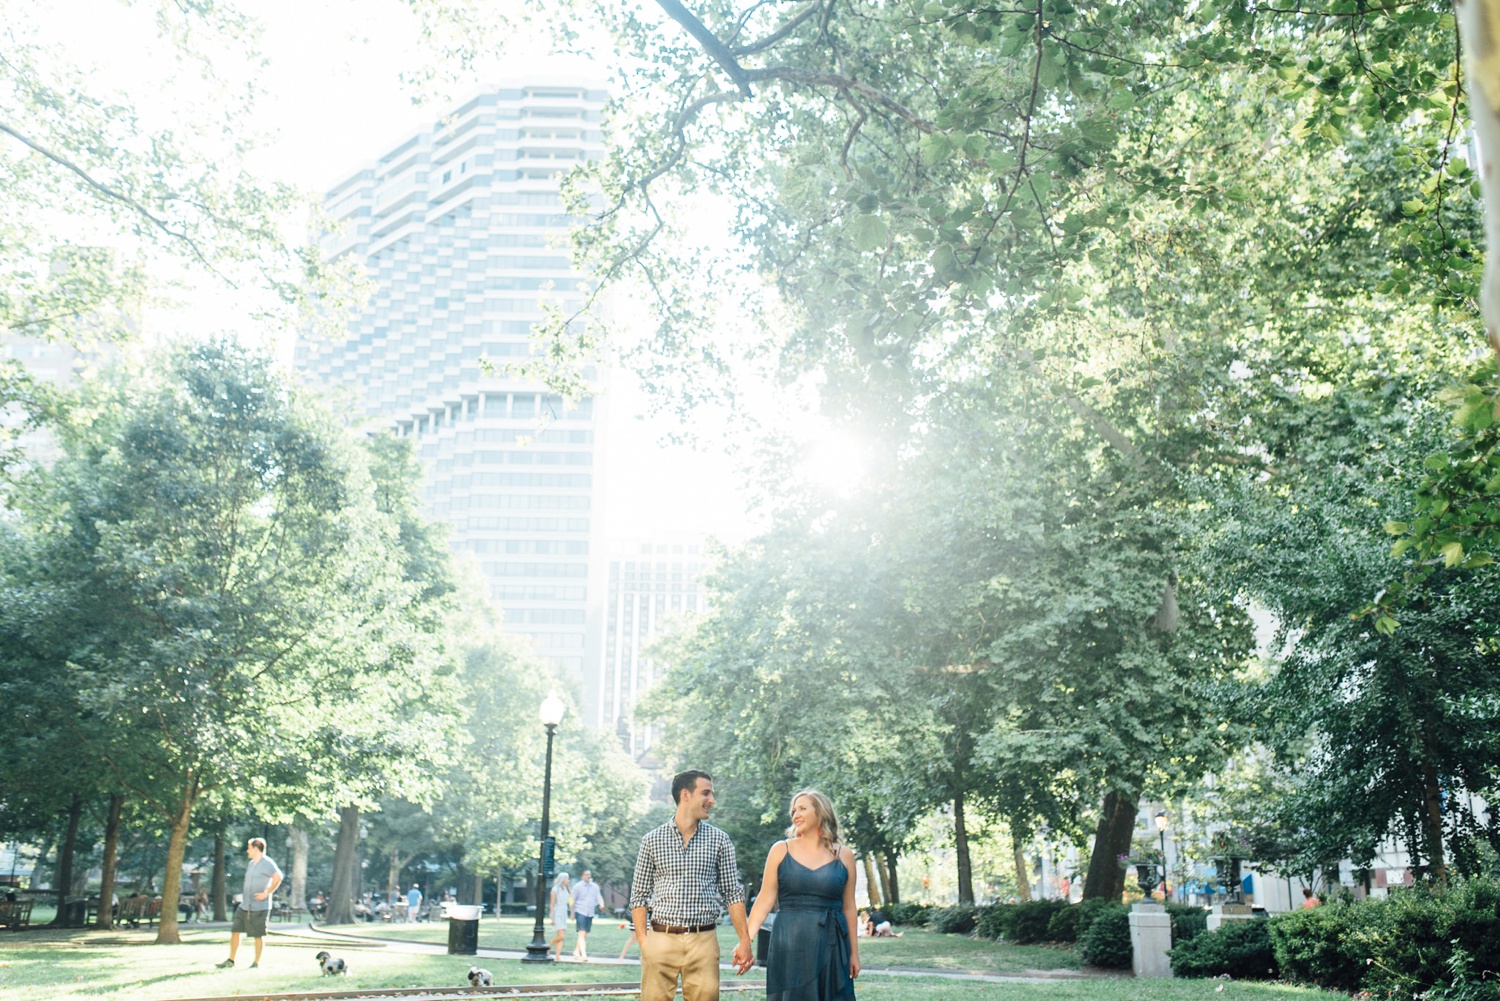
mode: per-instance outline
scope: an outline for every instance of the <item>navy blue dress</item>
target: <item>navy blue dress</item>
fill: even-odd
[[[767,1001],[831,1001],[856,998],[850,972],[851,953],[850,932],[843,910],[844,890],[850,875],[841,860],[835,859],[813,870],[794,859],[788,850],[777,868],[779,911],[771,930],[771,944],[767,964]]]

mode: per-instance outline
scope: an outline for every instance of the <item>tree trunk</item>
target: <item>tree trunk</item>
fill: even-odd
[[[340,820],[333,865],[333,881],[325,924],[351,924],[355,921],[353,907],[358,888],[355,875],[358,862],[359,820],[359,809],[353,805],[340,808]]]
[[[295,824],[289,831],[292,850],[291,870],[291,888],[289,892],[289,905],[293,910],[306,909],[307,894],[306,890],[309,844],[309,839],[306,829]]]
[[[178,903],[180,896],[182,870],[194,799],[194,791],[190,788],[183,792],[177,813],[171,818],[166,863],[162,889],[162,904],[158,919],[156,944],[180,944]]]
[[[1019,840],[1012,835],[1013,858],[1019,897],[1022,902],[1028,902],[1032,899],[1030,883],[1030,866]]]
[[[110,794],[103,853],[100,895],[100,903],[95,927],[100,930],[111,930],[113,926],[112,904],[116,869],[119,831],[124,801],[123,794],[116,792]]]
[[[975,901],[973,888],[972,871],[964,809],[964,795],[961,788],[955,793],[953,802],[954,817],[955,852],[957,860],[959,904],[973,905]]]
[[[221,820],[215,835],[212,883],[213,912],[215,921],[222,922],[228,919],[227,899],[226,846],[226,836],[223,823]]]
[[[872,909],[882,907],[882,898],[871,857],[868,853],[863,856],[863,865],[865,871],[869,904]]]
[[[1138,795],[1111,789],[1105,796],[1085,879],[1083,899],[1100,899],[1118,901],[1124,889],[1124,871],[1119,861],[1119,856],[1128,854],[1135,825]]]
[[[1428,858],[1428,872],[1431,882],[1438,885],[1447,885],[1448,873],[1445,857],[1442,812],[1442,792],[1435,768],[1425,760],[1423,766],[1424,793],[1423,832]]]
[[[58,866],[53,880],[57,897],[57,912],[52,923],[60,927],[66,919],[65,903],[73,883],[73,866],[77,835],[82,809],[82,800],[80,795],[75,793],[70,801],[66,831],[59,853]]]
[[[470,904],[483,905],[483,876],[476,874],[466,874],[464,878],[468,891],[469,898],[466,902]]]
[[[901,902],[898,880],[898,857],[893,853],[885,853],[878,856],[876,860],[879,864],[888,903],[894,904]]]

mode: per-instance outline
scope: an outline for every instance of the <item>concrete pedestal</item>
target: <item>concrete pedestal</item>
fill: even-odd
[[[1211,907],[1207,920],[1207,929],[1211,931],[1217,929],[1227,922],[1239,920],[1254,920],[1255,916],[1250,905],[1239,903],[1224,903]]]
[[[1143,901],[1134,904],[1128,917],[1133,952],[1132,967],[1135,976],[1145,978],[1172,977],[1168,955],[1171,946],[1171,919],[1161,904]]]

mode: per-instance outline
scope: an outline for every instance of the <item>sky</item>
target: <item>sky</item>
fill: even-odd
[[[468,96],[496,81],[541,75],[579,77],[606,84],[609,68],[585,59],[549,54],[543,38],[518,36],[497,56],[460,79],[445,80],[426,90],[402,80],[402,72],[430,64],[416,15],[404,0],[256,0],[245,4],[261,24],[258,49],[265,63],[216,61],[216,70],[230,82],[254,81],[254,131],[265,136],[248,163],[255,172],[289,182],[308,192],[319,193]],[[616,371],[610,380],[606,410],[611,416],[599,471],[607,488],[601,513],[605,538],[635,537],[669,531],[710,534],[729,542],[742,541],[755,530],[737,486],[735,466],[722,447],[667,445],[662,440],[678,429],[671,418],[648,416],[648,400],[632,375]],[[164,77],[166,62],[148,16],[151,4],[108,0],[38,0],[37,15],[49,36],[66,39],[69,56],[90,68],[93,84],[120,88],[145,117],[191,114],[184,104],[195,96]],[[157,310],[147,324],[169,337],[177,330],[233,329],[237,321],[221,289],[172,311]],[[700,439],[718,441],[712,413],[701,415]]]

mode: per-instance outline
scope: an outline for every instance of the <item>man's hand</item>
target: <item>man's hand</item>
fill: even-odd
[[[252,895],[255,900],[263,900],[267,898],[268,894],[266,891],[258,892]]]
[[[744,975],[753,965],[753,957],[750,939],[742,939],[735,948],[732,961],[737,975]]]

